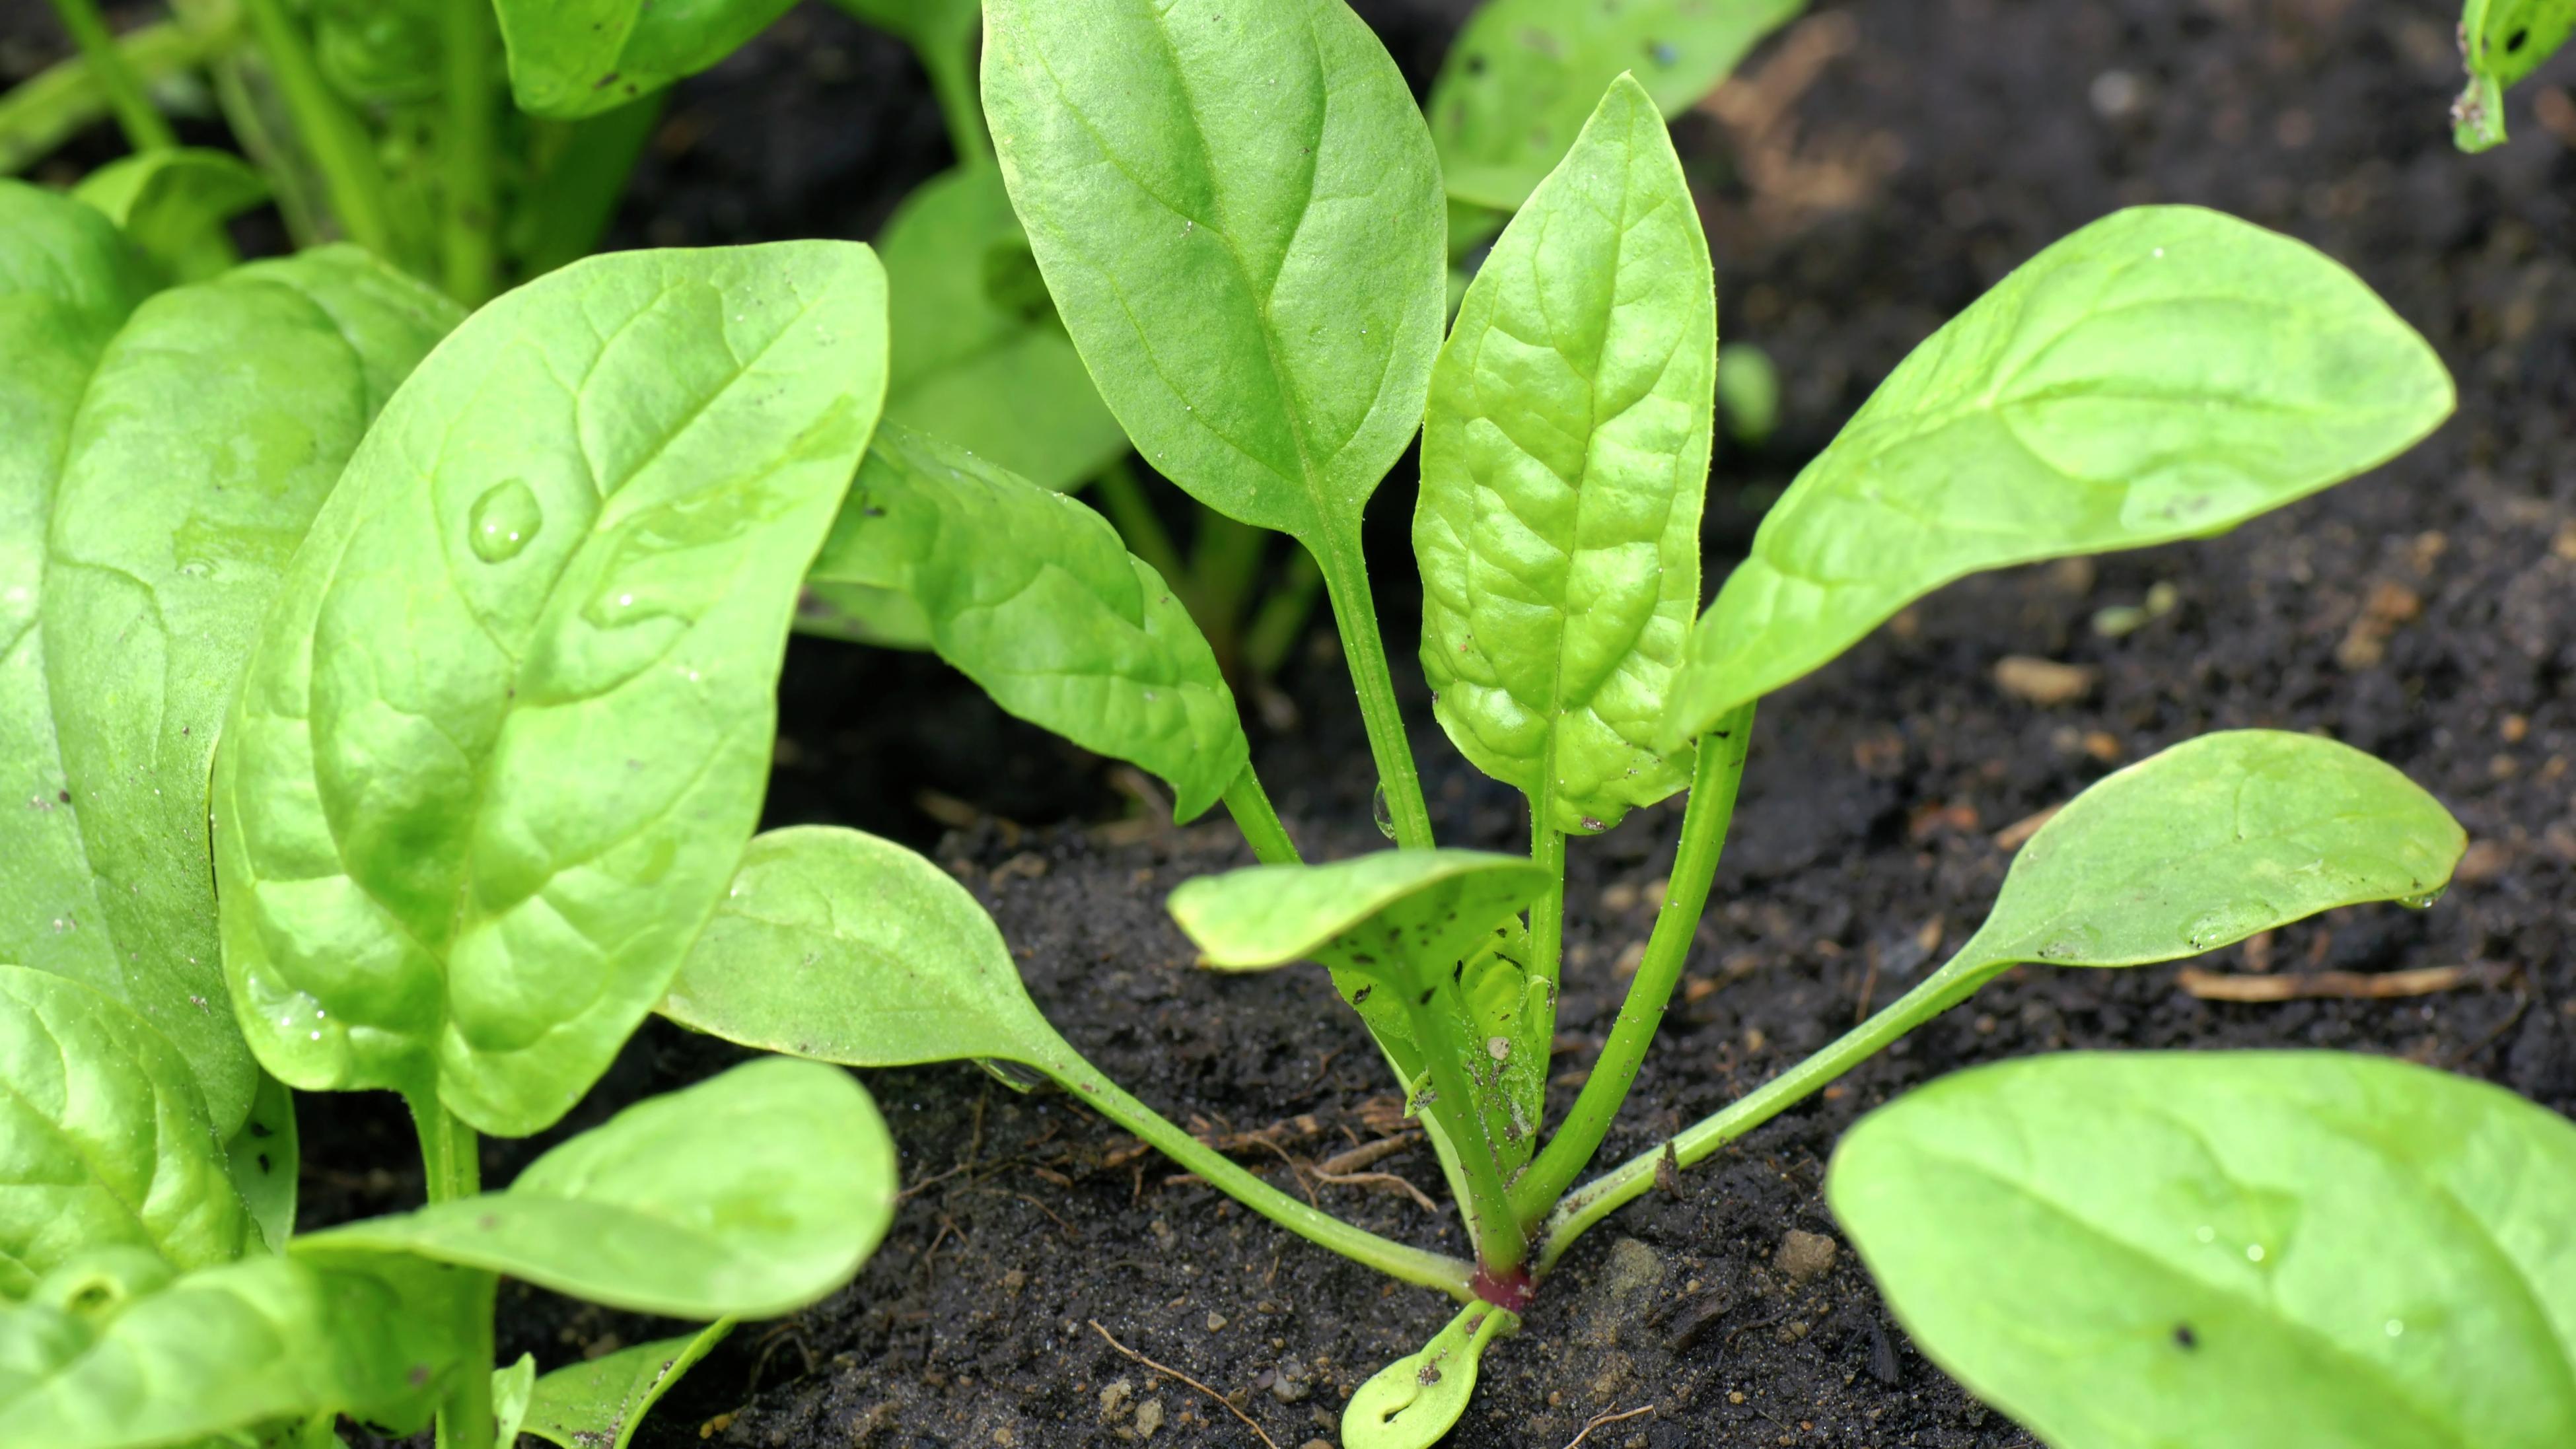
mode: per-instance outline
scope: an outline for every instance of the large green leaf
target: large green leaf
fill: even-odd
[[[1110,523],[1070,496],[1047,491],[955,447],[890,423],[880,428],[829,539],[809,574],[809,585],[828,604],[837,585],[894,593],[918,613],[931,646],[1012,712],[1096,752],[1133,762],[1173,785],[1176,819],[1187,820],[1205,811],[1240,774],[1249,756],[1235,704],[1211,650],[1187,611],[1152,567],[1130,556]]]
[[[2195,207],[2145,207],[2119,212],[2059,242],[2019,269],[1915,350],[1769,512],[1750,550],[1694,631],[1662,736],[1676,747],[1726,712],[1823,664],[1913,599],[1965,574],[2015,563],[2210,535],[2383,462],[2428,433],[2453,408],[2453,387],[2432,349],[2349,272],[2302,243]]]
[[[714,1323],[694,1335],[647,1342],[558,1369],[538,1379],[522,1426],[525,1432],[566,1449],[626,1449],[647,1412],[678,1380],[734,1328],[732,1319]]]
[[[1622,73],[1633,73],[1664,116],[1677,115],[1720,84],[1754,43],[1802,10],[1805,0],[1491,0],[1476,12],[1449,51],[1426,106],[1449,194],[1461,201],[1505,211],[1516,209],[1573,145],[1603,88]]]
[[[477,312],[392,399],[317,520],[265,628],[215,767],[214,809],[226,975],[262,1064],[299,1089],[387,1087],[437,1101],[481,1130],[522,1135],[554,1121],[586,1089],[665,988],[723,891],[756,819],[769,762],[777,671],[798,582],[824,536],[872,428],[884,378],[883,274],[864,246],[803,242],[712,251],[615,253],[554,272]]]
[[[895,1148],[872,1102],[847,1071],[818,1063],[766,1056],[681,1091],[646,1100],[538,1158],[507,1189],[297,1237],[294,1252],[324,1263],[402,1253],[508,1275],[566,1294],[630,1311],[699,1319],[776,1316],[811,1303],[849,1281],[891,1223],[898,1183]]]
[[[1832,1206],[1915,1341],[1963,1383],[2061,1449],[2170,1444],[2203,1449],[2417,1449],[2421,1446],[2546,1446],[2576,1442],[2576,1134],[2576,1124],[2494,1087],[2390,1060],[2321,1053],[2185,1054],[2062,1055],[1990,1066],[1946,1078],[1866,1117],[1839,1146],[1826,1186]]]
[[[1712,266],[1687,184],[1651,98],[1632,78],[1616,80],[1575,146],[1502,235],[1470,286],[1433,375],[1414,534],[1425,591],[1422,661],[1443,729],[1480,769],[1523,790],[1542,822],[1562,832],[1596,832],[1688,785],[1692,756],[1653,748],[1669,685],[1699,603],[1698,528],[1710,454],[1716,341]]]
[[[1367,27],[1337,0],[995,0],[986,9],[983,97],[1009,192],[1062,317],[1110,407],[1155,468],[1224,514],[1318,543],[1355,538],[1360,509],[1417,427],[1444,311],[1444,218],[1433,148],[1400,73]]]
[[[699,937],[660,1011],[685,1026],[758,1048],[857,1066],[893,1066],[969,1058],[997,1058],[1035,1063],[1054,1059],[1063,1044],[1026,993],[1011,955],[991,917],[954,878],[911,850],[846,828],[808,826],[766,832],[752,840],[718,913]]]
[[[962,446],[1049,490],[1066,491],[1090,479],[1127,450],[1126,435],[1099,396],[1058,319],[998,172],[988,164],[950,170],[911,193],[877,241],[889,279],[890,367],[885,418]]]
[[[514,97],[522,111],[565,120],[608,110],[717,64],[790,8],[794,0],[495,0]]]
[[[182,1271],[238,1259],[257,1239],[187,1059],[120,1002],[71,980],[24,968],[0,965],[0,1301],[24,1299],[44,1275],[89,1250],[142,1248]]]
[[[259,172],[229,152],[191,148],[151,150],[114,161],[86,176],[72,194],[107,215],[167,275],[181,281],[204,281],[227,269],[234,256],[221,228],[226,221],[268,198],[268,182]]]
[[[56,1270],[29,1302],[0,1308],[0,1443],[58,1449],[123,1449],[198,1444],[209,1436],[277,1428],[317,1415],[348,1414],[398,1435],[422,1428],[459,1373],[488,1373],[489,1365],[468,1360],[490,1332],[471,1317],[489,1298],[472,1290],[476,1275],[409,1258],[323,1265],[291,1258],[261,1257],[168,1280],[166,1266],[108,1253]]]

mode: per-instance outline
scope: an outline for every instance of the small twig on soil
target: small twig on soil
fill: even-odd
[[[2531,999],[2527,993],[2518,989],[2514,1006],[2501,1023],[2477,1042],[2456,1054],[2444,1064],[2444,1071],[2457,1071],[2469,1061],[2478,1056],[2501,1040],[2522,1018],[2528,1009]]]
[[[2185,968],[2177,980],[2181,989],[2197,999],[2238,1003],[2275,1003],[2298,999],[2391,999],[2418,996],[2467,987],[2486,988],[2501,984],[2516,969],[2507,964],[2481,963],[2367,974],[2336,971],[2280,975],[2236,975]]]
[[[1657,1405],[1650,1403],[1642,1407],[1622,1412],[1600,1414],[1595,1416],[1585,1424],[1577,1436],[1566,1445],[1564,1449],[1580,1449],[1595,1429],[1655,1412]]]
[[[1217,1402],[1250,1428],[1269,1449],[1278,1449],[1278,1445],[1255,1420],[1229,1400],[1195,1378],[1149,1358],[1125,1346],[1094,1318],[1086,1321],[1111,1347],[1129,1359],[1193,1387]]]
[[[1420,1140],[1420,1133],[1405,1133],[1363,1144],[1314,1164],[1316,1171],[1327,1176],[1364,1170]]]
[[[1425,1194],[1417,1185],[1399,1175],[1386,1172],[1328,1173],[1317,1170],[1313,1175],[1320,1181],[1338,1185],[1381,1186],[1394,1188],[1408,1195],[1427,1212],[1437,1216],[1440,1211],[1439,1205]]]

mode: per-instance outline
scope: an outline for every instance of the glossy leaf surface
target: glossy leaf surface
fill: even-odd
[[[787,10],[793,0],[495,0],[514,97],[520,108],[537,116],[570,119],[608,110],[717,64]]]
[[[1445,222],[1433,149],[1402,77],[1371,31],[1339,1],[994,0],[986,7],[983,101],[1010,194],[1063,319],[1108,404],[1154,467],[1223,514],[1309,539],[1347,529],[1417,427],[1443,319]]]
[[[85,177],[72,194],[110,217],[136,247],[153,260],[165,275],[180,281],[203,281],[226,269],[233,259],[220,230],[224,223],[267,198],[270,189],[261,174],[231,153],[206,149],[178,148],[145,152],[109,163]]]
[[[1009,711],[1098,753],[1127,760],[1163,778],[1175,791],[1175,817],[1186,822],[1211,806],[1244,768],[1249,750],[1233,698],[1210,648],[1186,609],[1152,567],[1132,557],[1109,522],[1068,495],[1050,492],[943,441],[890,424],[880,427],[808,583],[828,603],[839,585],[897,594],[917,612],[930,645]]]
[[[228,1263],[258,1244],[257,1231],[233,1183],[187,1059],[125,1006],[77,982],[25,968],[0,966],[0,1301],[24,1299],[46,1273],[94,1249],[140,1248],[182,1271]]]
[[[1914,1340],[1971,1390],[2061,1449],[2176,1443],[2215,1449],[2405,1449],[2423,1445],[2556,1445],[2576,1439],[2576,1145],[2576,1124],[2494,1087],[2396,1061],[2323,1053],[2066,1054],[1989,1066],[1944,1078],[1863,1119],[1838,1148],[1827,1185],[1832,1206]]]
[[[903,201],[877,242],[889,279],[890,369],[885,418],[959,446],[1045,488],[1061,492],[1079,486],[1128,450],[1127,436],[1103,403],[1059,319],[997,170],[985,165],[954,169],[928,181]]]
[[[660,1011],[684,1026],[762,1049],[857,1066],[893,1066],[969,1058],[1045,1061],[1060,1041],[1028,996],[997,926],[964,887],[939,867],[904,847],[844,828],[807,826],[765,832],[750,843],[731,889],[691,953]]]
[[[268,620],[216,764],[214,805],[226,972],[262,1063],[301,1089],[386,1087],[437,1100],[480,1130],[523,1135],[554,1121],[583,1092],[662,993],[721,894],[755,822],[770,760],[776,675],[798,581],[823,538],[872,427],[883,381],[883,274],[863,246],[802,242],[711,251],[614,253],[550,274],[479,311],[394,397],[317,521]]]
[[[2016,271],[1910,355],[1765,517],[1751,549],[1694,631],[1662,737],[1676,746],[1724,713],[1822,665],[1913,599],[1965,574],[2004,565],[2210,535],[2384,462],[2429,432],[2453,408],[2452,384],[2432,349],[2351,273],[2301,242],[2195,207],[2141,207],[2117,213],[2059,242]]]
[[[60,1269],[30,1302],[0,1308],[0,1443],[62,1449],[127,1449],[140,1445],[193,1444],[208,1436],[344,1412],[400,1434],[423,1427],[454,1374],[488,1372],[488,1365],[467,1363],[473,1275],[412,1259],[324,1266],[292,1258],[260,1257],[167,1281],[133,1273],[130,1259],[94,1260]]]
[[[1574,148],[1503,233],[1470,285],[1433,375],[1413,536],[1426,591],[1422,661],[1442,727],[1478,768],[1523,790],[1552,829],[1594,833],[1688,785],[1692,756],[1654,749],[1669,684],[1699,604],[1698,530],[1711,444],[1716,339],[1713,277],[1694,202],[1652,99],[1632,78],[1614,82]]]
[[[626,1449],[649,1409],[693,1366],[733,1330],[732,1320],[721,1320],[692,1335],[643,1343],[561,1368],[538,1378],[522,1426],[524,1432],[567,1449]]]
[[[1476,11],[1449,51],[1426,108],[1450,196],[1503,211],[1515,210],[1572,146],[1605,85],[1630,71],[1666,117],[1678,114],[1720,84],[1752,45],[1803,9],[1802,0],[1491,0]]]
[[[806,1305],[848,1282],[890,1225],[897,1186],[895,1147],[867,1094],[839,1067],[775,1057],[755,1060],[681,1091],[646,1100],[538,1158],[507,1189],[298,1237],[294,1252],[326,1263],[402,1253],[502,1274],[611,1307],[677,1318],[773,1317]]]

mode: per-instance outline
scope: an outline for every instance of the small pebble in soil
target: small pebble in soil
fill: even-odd
[[[1839,1246],[1831,1237],[1793,1228],[1785,1234],[1775,1255],[1774,1266],[1794,1285],[1802,1285],[1831,1269]]]

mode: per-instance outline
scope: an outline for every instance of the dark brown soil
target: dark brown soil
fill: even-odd
[[[2459,814],[2475,841],[2456,888],[2431,911],[2347,910],[2194,964],[2228,972],[2494,965],[2483,985],[2418,999],[2217,1006],[2180,990],[2177,969],[2018,973],[1587,1238],[1545,1286],[1520,1339],[1496,1346],[1457,1445],[1559,1449],[1597,1413],[1655,1408],[1593,1432],[1592,1446],[2000,1446],[2032,1443],[1913,1352],[1848,1251],[1799,1284],[1776,1261],[1788,1233],[1836,1234],[1818,1188],[1836,1135],[1869,1106],[1963,1065],[2046,1049],[2288,1045],[2391,1053],[2496,1080],[2562,1112],[2576,1110],[2576,810],[2571,810],[2576,581],[2576,268],[2569,263],[2576,154],[2531,118],[2531,96],[2576,74],[2561,62],[2515,93],[2511,147],[2469,159],[2447,144],[2454,11],[2432,0],[1860,0],[1823,4],[1749,67],[1786,107],[1768,122],[1749,104],[1679,122],[1718,260],[1725,337],[1769,350],[1787,383],[1783,431],[1766,452],[1721,457],[1709,511],[1713,578],[1775,494],[1916,341],[2045,243],[2124,203],[2197,201],[2306,238],[2355,268],[2440,348],[2462,384],[2461,416],[2399,463],[2216,541],[1982,578],[1950,588],[1765,707],[1740,814],[1684,993],[1608,1149],[1622,1157],[1738,1096],[1909,985],[1980,919],[2010,859],[1995,835],[2123,762],[2214,727],[2319,729],[2399,764]],[[643,1439],[652,1446],[1109,1445],[1246,1445],[1252,1435],[1207,1397],[1121,1357],[1090,1325],[1233,1396],[1282,1447],[1329,1441],[1349,1388],[1436,1330],[1450,1310],[1271,1229],[1057,1094],[1024,1095],[966,1065],[868,1074],[917,1184],[887,1244],[853,1288],[783,1324],[746,1326],[678,1390]],[[800,642],[792,654],[772,821],[843,820],[931,847],[994,908],[1048,1014],[1096,1063],[1174,1117],[1225,1134],[1275,1129],[1241,1156],[1274,1179],[1394,1128],[1383,1068],[1311,970],[1223,980],[1197,971],[1159,904],[1179,881],[1243,858],[1223,824],[1138,837],[1102,764],[1010,724],[931,663]],[[902,52],[812,5],[755,48],[685,88],[624,219],[628,240],[676,244],[867,232],[943,155],[935,114]],[[1645,938],[1676,815],[1656,809],[1574,852],[1560,1082],[1577,1080],[1616,1008],[1622,952]],[[1256,742],[1256,760],[1311,854],[1369,848],[1366,754],[1328,646],[1284,681],[1306,725]],[[401,1205],[417,1181],[343,1169],[410,1155],[400,1117],[346,1099],[309,1106],[308,1218]],[[1445,841],[1517,848],[1519,806],[1427,729],[1416,737]],[[554,1363],[656,1330],[517,1288],[505,1294],[504,1346]],[[725,1049],[650,1027],[570,1128],[721,1064]],[[1378,0],[1359,6],[1422,83],[1467,0]],[[1389,641],[1410,655],[1409,463],[1375,508]],[[1323,1204],[1380,1231],[1455,1248],[1458,1224],[1380,1186],[1319,1186]],[[1989,671],[2010,653],[2098,667],[2090,697],[2046,710],[2001,693]],[[1083,822],[1030,830],[989,822],[939,838],[924,789],[1012,820]],[[2117,639],[2088,622],[2163,585],[2177,607]],[[1375,1164],[1439,1194],[1438,1172],[1418,1144]],[[489,1170],[504,1179],[531,1145],[495,1144]]]

